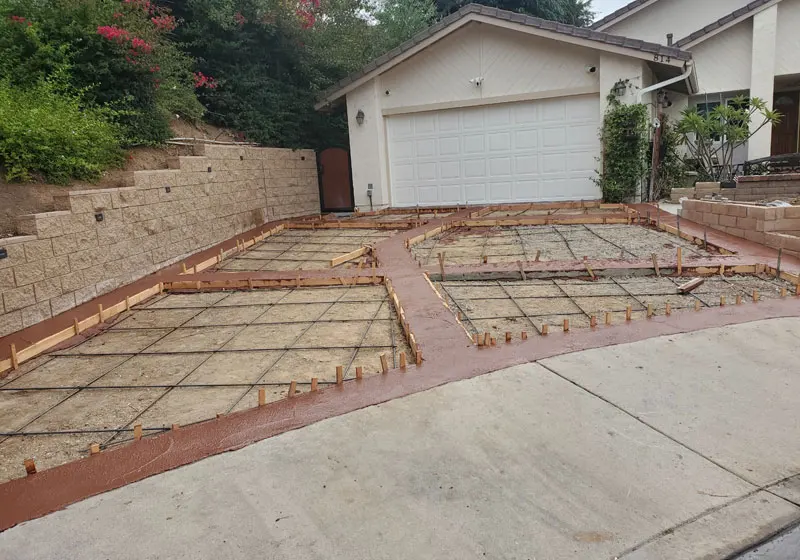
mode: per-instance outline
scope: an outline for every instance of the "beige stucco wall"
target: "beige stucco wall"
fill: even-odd
[[[600,94],[601,111],[605,109],[605,97],[618,79],[629,79],[634,86],[623,101],[634,102],[637,89],[651,84],[652,77],[646,61],[618,55],[601,55],[597,50],[546,39],[483,23],[473,22],[456,31],[385,73],[369,81],[347,94],[347,104],[355,199],[356,207],[369,210],[368,185],[373,184],[373,208],[390,206],[386,118],[398,114],[573,95]],[[355,118],[360,109],[365,115],[364,124],[358,125]],[[470,81],[479,77],[484,79],[480,88]]]
[[[673,33],[675,42],[715,21],[750,3],[752,0],[658,0],[650,6],[640,10],[619,22],[601,29],[606,32],[662,44],[666,44],[666,33]]]
[[[0,247],[7,249],[8,257],[0,260],[0,337],[68,310],[93,298],[178,261],[191,254],[272,220],[320,212],[315,153],[309,150],[201,146],[197,152],[203,155],[175,158],[170,163],[172,169],[134,172],[131,176],[131,187],[71,192],[56,199],[57,211],[18,217],[18,230],[25,235],[0,240]],[[103,212],[103,221],[96,221],[96,212]]]
[[[783,0],[778,6],[778,19],[775,75],[784,75],[800,73],[800,36],[800,0]]]
[[[409,108],[431,104],[475,100],[484,100],[506,96],[558,90],[574,90],[579,88],[585,92],[599,87],[597,75],[586,72],[586,66],[597,66],[600,57],[595,51],[481,23],[472,23],[455,31],[439,42],[381,76],[381,108],[386,109]],[[479,77],[484,79],[479,87],[470,81]]]
[[[753,24],[751,18],[732,27],[696,45],[691,51],[695,62],[701,94],[706,93],[725,92],[749,89],[751,76],[753,43]]]

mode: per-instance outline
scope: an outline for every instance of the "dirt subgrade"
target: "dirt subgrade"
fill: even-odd
[[[54,211],[54,196],[73,190],[83,190],[121,187],[127,174],[134,171],[166,169],[168,157],[194,154],[191,146],[166,145],[161,147],[137,147],[130,150],[123,168],[109,170],[96,182],[75,181],[67,185],[57,185],[37,181],[26,183],[8,183],[0,172],[0,237],[8,237],[16,234],[15,217],[28,214]],[[180,119],[174,119],[171,124],[174,137],[215,139],[221,141],[233,141],[235,136],[227,130],[203,123],[194,124]]]
[[[576,225],[518,226],[467,228],[454,228],[442,234],[430,238],[412,248],[413,255],[424,265],[438,264],[438,253],[444,253],[446,265],[459,265],[524,261],[534,261],[538,255],[540,261],[562,261],[609,259],[630,260],[648,258],[654,253],[660,259],[675,259],[677,247],[681,247],[684,261],[688,262],[712,254],[701,247],[667,233],[636,225],[601,225],[582,224]]]
[[[99,443],[105,447],[132,440],[133,425],[142,424],[146,437],[176,424],[185,425],[258,405],[258,388],[265,389],[268,403],[286,397],[291,381],[298,382],[298,394],[309,391],[312,377],[322,385],[336,382],[336,366],[342,365],[345,380],[353,380],[360,365],[365,376],[381,373],[380,355],[386,354],[390,368],[396,366],[403,351],[411,362],[411,354],[384,286],[351,286],[164,295],[158,296],[120,316],[102,332],[75,346],[56,351],[28,362],[0,385],[0,434],[0,469],[0,482],[25,475],[23,460],[32,457],[41,470],[85,456],[91,443]]]

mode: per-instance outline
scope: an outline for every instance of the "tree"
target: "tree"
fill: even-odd
[[[478,3],[489,6],[577,26],[587,26],[592,23],[594,16],[591,7],[591,0],[479,0]],[[437,12],[444,17],[454,12],[473,1],[471,0],[436,0]]]
[[[733,156],[736,149],[744,144],[758,131],[767,126],[772,126],[780,122],[782,117],[780,113],[769,109],[763,99],[740,96],[725,104],[721,104],[707,113],[701,113],[697,107],[689,107],[682,112],[682,117],[676,126],[690,154],[707,180],[714,181],[731,181],[734,176]],[[751,129],[754,118],[757,125]]]

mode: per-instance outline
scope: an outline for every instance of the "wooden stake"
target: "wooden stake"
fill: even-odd
[[[420,350],[418,344],[414,347],[416,348],[415,352],[416,358],[416,364],[417,366],[421,366],[422,362],[422,353]]]
[[[610,326],[612,323],[612,316],[610,312],[606,312],[605,315],[605,324],[606,326]]]
[[[670,302],[666,302],[665,307],[665,314],[666,316],[670,316],[671,314],[671,306]]]
[[[742,303],[742,298],[741,294],[737,294],[736,297],[736,305],[741,305]]]
[[[544,336],[548,335],[549,333],[549,324],[545,323],[543,323],[541,327],[541,335]],[[527,335],[524,337],[527,338]]]
[[[266,405],[266,392],[264,388],[259,388],[258,391],[258,406],[261,407]]]
[[[295,397],[297,388],[297,384],[294,380],[290,382],[290,386],[288,392],[288,397],[291,398]]]
[[[372,280],[373,284],[376,283],[376,263],[373,259],[371,269],[372,267]]]
[[[656,254],[652,252],[652,258],[653,266],[655,270],[656,276],[659,277],[661,276]]]
[[[406,369],[407,365],[406,360],[406,353],[404,352],[400,352],[399,355],[399,367],[402,369]]]
[[[90,446],[90,455],[95,455],[100,453],[100,447],[99,443],[92,443]]]
[[[720,295],[720,306],[723,307],[726,305],[726,296],[724,295]]]
[[[564,319],[563,322],[563,332],[569,332],[570,328],[569,321],[569,319]]]
[[[682,275],[682,248],[678,246],[677,251],[677,271],[678,275]]]
[[[695,311],[698,312],[700,311],[701,307],[701,303],[699,300],[695,300],[694,307]]]
[[[535,262],[539,262],[540,260],[541,250],[537,250],[535,257]]]
[[[510,343],[512,339],[512,333],[510,332],[506,332],[505,335],[505,339],[506,343]]]
[[[528,336],[528,335],[527,331],[522,331],[521,334],[521,340],[527,340]]]
[[[476,332],[474,335],[473,333],[473,343],[477,345],[481,345],[482,340]]]
[[[653,308],[652,304],[648,304],[647,307],[647,318],[652,318],[653,316]]]
[[[356,370],[356,379],[362,379],[363,377],[363,367],[361,366],[357,366],[355,372]]]
[[[185,262],[183,262],[181,266],[182,266],[182,274],[186,274],[187,272],[187,267]]]
[[[484,255],[483,258],[483,264],[487,264],[488,262],[488,256]]]
[[[795,294],[796,296],[800,296],[800,284],[797,284],[795,287]]]
[[[103,305],[99,303],[98,306],[98,308],[99,322],[102,323],[104,322],[103,315]]]
[[[76,316],[73,318],[73,322],[74,334],[76,335],[80,334],[80,329],[79,322]]]
[[[336,366],[336,384],[338,385],[342,385],[343,383],[343,366],[339,365],[340,366]]]
[[[496,346],[496,338],[494,337],[490,337],[490,345],[492,346]]]
[[[13,342],[10,346],[12,370],[17,370],[19,367],[19,363],[15,344]]]
[[[175,423],[171,425],[171,429],[172,431],[176,431],[180,429],[180,425]]]
[[[592,328],[596,328],[597,324],[597,319],[595,315],[591,315],[590,318],[590,327]]]
[[[752,297],[754,302],[758,302],[759,300],[759,294],[758,290],[753,290],[753,294]]]
[[[24,461],[24,465],[26,472],[27,475],[31,475],[36,474],[37,471],[35,463],[33,459],[25,459]]]
[[[491,344],[491,336],[489,332],[485,332],[483,335],[483,345],[486,346],[490,346]]]
[[[626,308],[626,321],[631,321],[632,319],[632,306],[628,305]]]
[[[318,378],[312,378],[311,381],[311,392],[316,392],[318,389]]]
[[[785,298],[787,295],[787,290],[784,286],[784,288],[781,288],[780,296],[781,298]]]
[[[137,442],[138,441],[142,439],[142,424],[138,424],[134,426],[134,438]]]
[[[387,357],[386,354],[381,354],[380,357],[382,372],[384,374],[388,373],[389,370]]]
[[[590,276],[593,280],[596,278],[594,273],[588,262],[585,262],[584,265]]]
[[[445,253],[441,252],[438,255],[439,265],[440,269],[440,273],[442,281],[445,281],[445,272],[444,265],[445,257]]]
[[[248,284],[248,288],[252,291],[254,288],[253,280],[252,278],[248,278],[247,280]]]
[[[131,308],[130,299],[129,295],[125,297],[126,311],[128,311],[129,312]]]
[[[527,279],[526,275],[522,261],[517,261],[517,264],[521,275],[521,279],[524,281],[528,280]]]

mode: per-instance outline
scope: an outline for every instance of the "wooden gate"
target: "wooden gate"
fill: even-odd
[[[354,197],[349,152],[341,148],[328,148],[318,154],[318,164],[321,206],[323,212],[335,212],[354,211]]]

